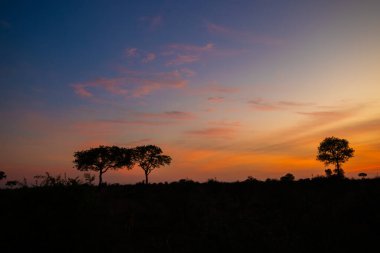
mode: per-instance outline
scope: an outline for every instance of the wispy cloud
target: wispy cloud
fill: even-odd
[[[309,103],[293,101],[281,101],[275,102],[266,100],[262,98],[258,98],[248,101],[248,102],[255,110],[264,111],[272,111],[290,109],[298,108],[302,108],[315,105],[314,103]]]
[[[74,86],[73,84],[74,92],[81,97],[91,97],[94,95],[89,91],[88,91],[84,85],[80,84],[75,84]]]
[[[313,111],[311,112],[298,112],[298,114],[309,116],[315,118],[326,119],[331,118],[338,119],[343,118],[348,115],[350,115],[350,113],[346,111]]]
[[[195,115],[193,113],[180,111],[166,111],[168,112],[158,113],[144,113],[138,114],[138,116],[146,118],[153,118],[170,119],[185,120],[194,119],[195,117]]]
[[[213,128],[207,128],[203,129],[186,131],[185,133],[189,135],[192,135],[206,137],[226,138],[230,138],[234,136],[237,130],[235,129],[237,128],[227,127],[215,127]]]
[[[278,106],[275,105],[271,103],[269,103],[260,98],[259,98],[252,100],[248,101],[249,104],[253,106],[256,110],[263,111],[273,111],[278,109]]]
[[[179,65],[192,63],[198,61],[199,61],[200,57],[197,55],[177,55],[175,58],[167,62],[166,66],[175,65]]]
[[[152,53],[148,53],[142,60],[143,63],[147,63],[151,62],[156,59],[156,54]]]
[[[295,107],[312,106],[316,104],[314,103],[307,103],[303,102],[289,101],[280,101],[279,100],[278,105],[283,106],[291,107]]]
[[[210,43],[207,44],[203,46],[201,46],[189,44],[172,44],[168,46],[166,51],[161,54],[168,57],[170,57],[166,65],[168,66],[173,65],[178,65],[187,64],[199,61],[205,54],[214,50],[214,44]]]
[[[115,129],[121,129],[127,126],[135,126],[139,127],[143,126],[150,127],[165,126],[170,125],[178,123],[174,121],[150,120],[136,120],[114,119],[99,119],[97,120],[92,120],[75,124],[73,128],[81,133],[92,133],[90,132],[97,133],[118,133],[119,131]]]
[[[171,72],[148,73],[139,72],[125,76],[110,78],[99,78],[95,80],[87,82],[79,83],[72,85],[75,93],[82,97],[93,97],[100,94],[99,91],[105,91],[109,94],[125,97],[142,97],[162,89],[181,89],[187,86],[187,80],[184,79],[179,71],[175,71]]]
[[[207,100],[212,103],[220,103],[224,101],[224,97],[218,96],[216,97],[209,97]]]
[[[154,61],[156,58],[156,54],[151,52],[149,52],[136,48],[126,48],[125,51],[125,55],[127,59],[131,62],[138,63],[143,63],[145,64]]]
[[[379,122],[378,120],[355,123],[353,121],[366,107],[362,105],[358,106],[349,105],[339,110],[323,111],[300,112],[296,113],[306,117],[297,122],[292,126],[269,133],[256,140],[257,147],[253,149],[255,151],[269,153],[275,153],[279,152],[286,153],[292,153],[302,155],[310,146],[315,145],[325,137],[335,135],[342,138],[353,137],[357,135],[361,135],[365,132],[375,128]]]
[[[214,125],[226,127],[239,127],[241,126],[241,122],[237,121],[228,121],[222,120],[220,121],[211,121],[207,123],[210,125]]]
[[[270,45],[268,46],[275,45],[279,45],[284,43],[283,39],[270,36],[266,35],[256,34],[251,32],[238,30],[233,29],[228,27],[213,23],[207,22],[206,25],[207,30],[211,33],[218,34],[218,35],[226,37],[233,40],[237,40],[242,42],[255,44]]]

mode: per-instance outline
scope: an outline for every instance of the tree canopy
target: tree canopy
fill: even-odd
[[[326,137],[320,144],[318,148],[317,160],[322,161],[327,167],[330,163],[335,165],[334,174],[339,177],[344,177],[344,172],[341,166],[342,163],[344,163],[354,155],[354,148],[349,147],[349,143],[346,139],[342,139],[334,137]]]
[[[280,180],[284,182],[291,182],[295,180],[295,178],[293,174],[289,173],[287,173],[287,174],[281,177]]]
[[[75,168],[81,171],[86,171],[90,170],[94,171],[99,172],[99,187],[102,183],[102,175],[109,170],[115,170],[124,167],[131,169],[133,165],[132,154],[132,150],[127,148],[122,148],[115,146],[100,146],[96,148],[91,148],[87,150],[79,151],[75,152],[74,155],[75,160],[73,160]]]
[[[133,159],[143,170],[145,174],[145,183],[148,184],[148,177],[151,172],[156,168],[163,166],[168,165],[171,163],[172,159],[171,157],[166,155],[162,155],[163,152],[160,147],[153,145],[146,145],[142,146],[139,146],[133,149]]]

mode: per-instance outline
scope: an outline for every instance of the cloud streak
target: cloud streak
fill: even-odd
[[[125,56],[130,62],[131,63],[141,63],[146,64],[151,62],[155,60],[156,58],[156,54],[151,52],[149,52],[136,48],[127,48],[123,51],[125,51]]]
[[[172,44],[168,46],[168,50],[162,53],[162,55],[172,58],[167,61],[166,65],[169,66],[176,65],[180,65],[193,63],[199,61],[205,54],[209,53],[214,50],[214,44],[210,43],[207,44],[203,46],[201,46],[189,44]]]
[[[177,55],[175,58],[167,62],[166,66],[176,65],[180,65],[187,64],[199,61],[200,60],[200,56],[196,55]]]
[[[142,97],[162,89],[181,89],[186,87],[188,81],[182,77],[181,73],[177,71],[172,72],[164,72],[148,74],[143,72],[139,73],[131,74],[125,77],[105,78],[99,78],[95,80],[87,82],[79,83],[72,85],[75,93],[81,97],[87,98],[96,96],[106,91],[106,93],[124,97]]]
[[[186,131],[185,133],[189,135],[204,137],[219,138],[230,138],[234,136],[236,132],[237,132],[235,128],[229,127],[214,127],[210,128],[207,128],[203,129]]]
[[[255,110],[262,111],[273,111],[291,109],[298,108],[302,108],[315,105],[314,103],[308,103],[292,101],[284,101],[274,102],[266,100],[262,98],[258,98],[248,101],[248,105],[249,103]]]
[[[145,118],[154,118],[167,119],[186,120],[194,119],[196,118],[194,114],[189,112],[177,111],[166,111],[168,112],[158,113],[146,113],[138,114],[137,116]]]
[[[212,103],[220,103],[224,102],[224,97],[218,96],[214,97],[209,97],[207,100]]]

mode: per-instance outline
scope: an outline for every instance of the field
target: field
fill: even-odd
[[[55,251],[76,252],[265,252],[328,252],[354,250],[363,252],[377,246],[380,238],[380,179],[354,180],[337,180],[315,179],[291,182],[271,181],[254,181],[230,183],[211,181],[207,183],[198,183],[185,180],[168,184],[109,185],[99,188],[92,186],[40,187],[0,190],[1,206],[0,210],[1,252],[18,252],[24,250],[30,252]]]

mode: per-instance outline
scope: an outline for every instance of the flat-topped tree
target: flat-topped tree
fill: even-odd
[[[326,137],[320,144],[318,148],[317,160],[324,162],[326,166],[330,164],[334,164],[335,166],[334,172],[337,177],[342,178],[344,177],[344,172],[341,166],[341,164],[345,162],[354,155],[354,148],[349,147],[349,143],[347,140],[334,137]]]
[[[91,170],[94,171],[99,172],[99,186],[101,186],[103,181],[102,178],[103,174],[109,170],[115,170],[124,167],[130,170],[133,166],[132,153],[131,149],[126,148],[122,148],[115,146],[100,146],[96,148],[91,148],[87,150],[74,152],[74,159],[74,167],[81,171],[87,171]]]
[[[166,155],[162,155],[163,151],[158,146],[152,145],[146,145],[142,146],[139,146],[133,149],[133,159],[143,170],[145,174],[145,183],[148,184],[148,177],[151,172],[156,168],[157,168],[161,166],[169,165],[171,163],[172,159],[171,157]]]

